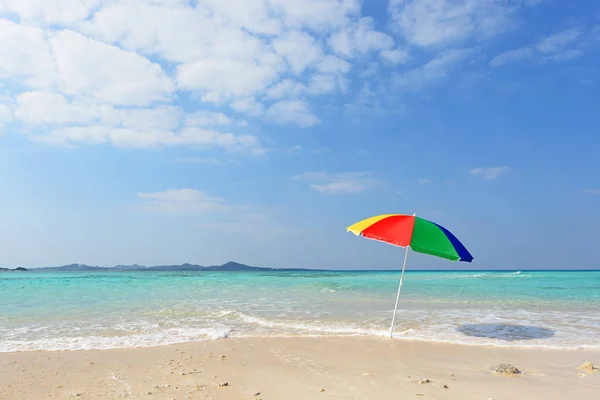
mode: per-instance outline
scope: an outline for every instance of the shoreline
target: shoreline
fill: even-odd
[[[600,371],[583,371],[576,368],[588,360],[600,364],[600,349],[562,349],[480,346],[371,337],[338,337],[285,337],[239,338],[138,348],[99,350],[20,351],[0,354],[0,373],[3,377],[0,392],[1,399],[66,398],[72,396],[81,398],[234,399],[304,399],[321,398],[384,399],[392,398],[459,399],[496,399],[541,398],[545,399],[592,398],[600,384]],[[500,363],[515,364],[523,373],[512,376],[497,375],[490,368]],[[430,379],[430,383],[418,384],[416,379]]]
[[[520,350],[539,350],[562,351],[587,351],[600,353],[600,344],[593,346],[584,345],[577,347],[563,347],[548,345],[541,345],[518,343],[507,341],[503,344],[465,342],[457,342],[449,340],[442,340],[407,337],[395,337],[391,339],[386,335],[343,335],[329,334],[325,335],[313,334],[291,335],[281,334],[275,334],[271,335],[259,335],[229,336],[177,342],[136,346],[109,347],[62,349],[30,349],[20,350],[0,351],[0,356],[6,354],[44,352],[74,352],[97,351],[110,351],[144,349],[149,349],[173,346],[196,345],[218,341],[276,340],[311,339],[354,339],[377,340],[389,340],[407,343],[422,344],[431,344],[473,348],[513,349]]]

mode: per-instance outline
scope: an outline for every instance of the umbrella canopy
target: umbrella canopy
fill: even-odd
[[[366,238],[380,241],[397,246],[405,247],[406,249],[390,331],[390,337],[393,337],[393,333],[397,308],[403,282],[403,278],[407,260],[409,247],[414,251],[439,257],[454,261],[472,262],[473,258],[469,252],[455,236],[445,228],[435,223],[418,217],[400,214],[384,214],[365,219],[348,227],[347,231]]]
[[[402,247],[409,247],[414,251],[455,261],[471,262],[473,258],[463,244],[447,229],[435,223],[419,217],[399,214],[387,214],[371,217],[356,223],[346,229],[350,232],[371,239]]]

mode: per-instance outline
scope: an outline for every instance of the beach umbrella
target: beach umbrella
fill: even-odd
[[[416,252],[422,253],[447,259],[453,261],[471,262],[473,257],[458,239],[447,229],[435,223],[413,215],[393,214],[387,214],[370,217],[347,227],[347,231],[369,239],[380,241],[406,249],[390,331],[390,337],[392,337],[399,298],[403,282],[404,273],[407,261],[409,248]]]

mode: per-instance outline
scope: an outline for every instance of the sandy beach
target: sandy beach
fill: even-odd
[[[582,399],[596,396],[600,387],[600,372],[576,369],[582,363],[600,359],[600,350],[556,350],[455,345],[379,338],[331,338],[264,338],[230,339],[147,348],[48,352],[20,352],[0,354],[0,398],[4,400],[57,398],[108,399],[124,398],[137,399],[408,399],[414,398],[435,399]],[[507,376],[494,373],[490,367],[500,363],[512,363],[522,371],[520,375]],[[419,383],[426,378],[430,383]]]

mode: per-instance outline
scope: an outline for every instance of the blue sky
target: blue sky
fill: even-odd
[[[475,257],[473,265],[459,265],[415,254],[409,260],[412,268],[599,268],[600,184],[599,86],[600,6],[596,1],[522,0],[251,0],[147,0],[134,3],[116,0],[12,1],[0,7],[0,109],[0,265],[34,267],[76,262],[96,265],[181,263],[218,264],[231,260],[262,266],[325,268],[399,268],[402,250],[345,233],[345,226],[379,213],[415,213],[446,226],[459,237]]]

